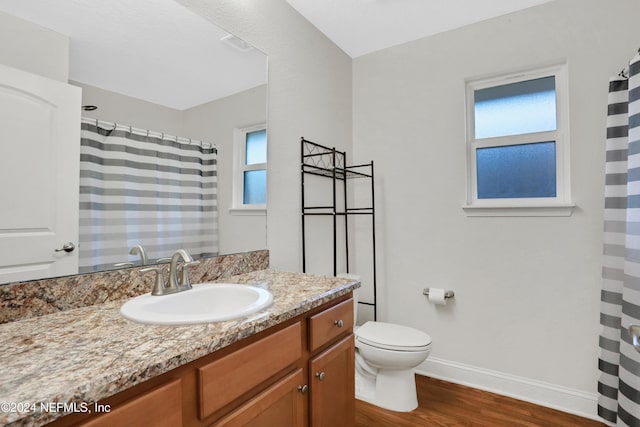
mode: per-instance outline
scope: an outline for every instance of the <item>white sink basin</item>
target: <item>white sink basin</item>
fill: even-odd
[[[270,306],[274,300],[272,294],[267,290],[247,285],[215,283],[203,283],[205,284],[193,285],[193,289],[173,294],[161,296],[153,296],[149,293],[131,299],[122,306],[120,312],[123,317],[140,323],[166,325],[180,325],[205,323],[237,319],[254,313]]]

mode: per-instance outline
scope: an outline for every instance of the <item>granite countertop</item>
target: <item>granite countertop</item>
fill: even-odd
[[[0,425],[23,426],[35,426],[44,424],[65,415],[63,403],[69,405],[95,402],[138,384],[310,310],[347,293],[358,287],[359,283],[350,279],[266,270],[224,278],[221,282],[267,285],[274,296],[274,302],[272,306],[249,317],[231,321],[189,326],[162,326],[138,324],[122,318],[118,313],[123,301],[110,302],[17,321],[0,325],[0,358],[2,365],[0,372]],[[49,412],[40,410],[51,405],[61,412]]]

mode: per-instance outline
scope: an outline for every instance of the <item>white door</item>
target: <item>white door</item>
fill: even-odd
[[[78,245],[79,154],[80,138],[81,90],[73,86],[16,69],[0,65],[0,283],[74,274],[78,271],[78,250],[67,251],[61,250],[65,244]]]

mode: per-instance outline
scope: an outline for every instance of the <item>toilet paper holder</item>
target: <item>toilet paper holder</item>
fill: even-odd
[[[445,294],[444,295],[445,299],[449,299],[454,297],[455,295],[454,291],[450,290],[445,290]],[[425,288],[423,291],[423,295],[428,296],[429,294],[430,288]]]

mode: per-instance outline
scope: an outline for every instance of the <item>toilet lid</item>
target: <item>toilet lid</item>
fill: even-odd
[[[356,339],[361,342],[376,347],[394,350],[415,351],[420,351],[431,345],[431,337],[425,333],[416,329],[396,324],[369,321],[356,330]]]

